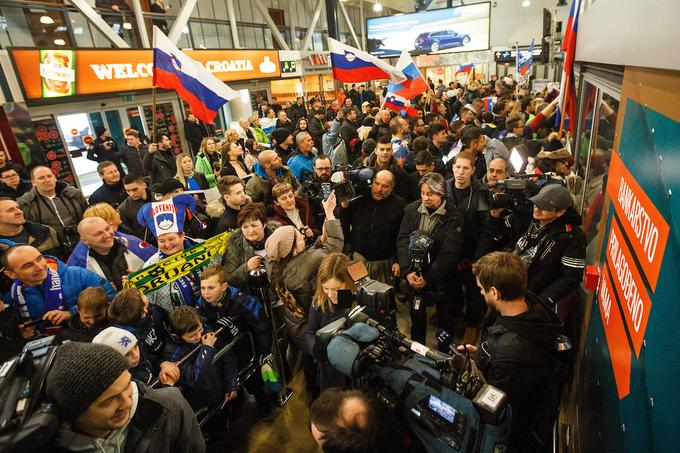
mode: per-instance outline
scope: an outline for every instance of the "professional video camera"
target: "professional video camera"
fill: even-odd
[[[337,165],[331,179],[332,183],[332,188],[335,192],[338,202],[350,202],[363,196],[370,194],[372,181],[374,176],[374,169],[367,167],[353,167],[349,165],[345,166]]]
[[[463,451],[468,452],[489,452],[504,451],[510,432],[510,411],[506,409],[507,398],[504,392],[487,384],[477,374],[468,356],[452,351],[452,356],[433,350],[422,344],[412,341],[396,330],[387,329],[364,313],[365,307],[358,306],[345,317],[339,319],[317,331],[317,342],[332,366],[354,380],[355,385],[365,388],[373,394],[389,409],[401,414],[429,452]]]
[[[421,230],[415,230],[409,244],[410,270],[420,276],[430,261],[430,253],[435,241]],[[424,308],[422,302],[423,294],[423,290],[416,290],[413,301],[413,309],[417,311]]]
[[[554,183],[565,184],[563,180],[550,173],[544,174],[520,174],[513,177],[497,181],[490,192],[489,201],[489,209],[497,209],[502,208],[510,210],[517,213],[530,213],[534,207],[529,198],[537,194],[540,189],[545,185]]]
[[[47,375],[53,361],[57,347],[53,345],[54,336],[28,342],[24,347],[21,354],[0,365],[0,453],[19,451],[24,452],[45,451],[59,428],[59,420],[55,405],[45,401],[44,393]]]
[[[348,273],[357,286],[357,290],[355,295],[348,294],[342,290],[338,295],[339,303],[343,304],[343,298],[348,296],[352,298],[351,303],[355,298],[357,305],[366,307],[366,313],[380,320],[385,320],[391,316],[395,307],[394,287],[369,278],[367,269],[362,262],[356,262],[349,265],[347,269]],[[352,306],[349,302],[346,306]]]

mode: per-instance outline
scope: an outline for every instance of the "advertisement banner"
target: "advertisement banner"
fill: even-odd
[[[470,5],[391,16],[367,19],[367,41],[369,53],[379,57],[398,57],[404,49],[413,55],[476,51],[489,49],[490,27],[490,2]]]
[[[11,49],[11,54],[18,77],[21,82],[26,99],[33,99],[117,92],[124,92],[151,89],[153,76],[153,50],[100,49],[94,50],[35,50]],[[194,50],[185,52],[188,56],[202,64],[211,73],[224,82],[273,78],[280,78],[281,70],[278,52],[273,50]]]

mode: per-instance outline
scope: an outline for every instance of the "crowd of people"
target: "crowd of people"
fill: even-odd
[[[363,262],[371,278],[395,287],[398,303],[408,306],[411,339],[425,344],[433,322],[442,352],[457,344],[475,359],[488,382],[507,392],[513,411],[512,451],[544,451],[548,448],[559,385],[552,362],[552,347],[585,268],[586,241],[575,202],[579,183],[572,156],[554,132],[555,93],[521,94],[510,78],[435,85],[411,102],[422,114],[410,118],[380,107],[377,94],[364,86],[352,87],[327,106],[317,99],[280,103],[258,98],[256,113],[226,132],[222,140],[189,113],[184,128],[190,148],[178,154],[166,134],[151,143],[138,131],[129,128],[120,147],[102,128],[90,153],[103,183],[87,200],[78,189],[58,180],[47,166],[24,169],[0,154],[0,229],[3,307],[4,360],[26,341],[53,334],[61,344],[47,381],[47,392],[64,418],[54,445],[69,451],[87,451],[125,445],[125,451],[204,451],[204,440],[193,411],[225,403],[223,422],[239,423],[247,393],[255,398],[260,419],[269,421],[276,414],[273,394],[257,371],[244,381],[238,375],[252,355],[247,347],[216,354],[242,331],[253,334],[258,366],[276,368],[269,312],[248,279],[251,272],[266,269],[272,299],[281,301],[274,313],[285,324],[288,349],[301,355],[306,386],[311,396],[312,434],[327,451],[383,451],[388,442],[372,431],[380,421],[374,401],[360,390],[340,391],[334,387],[351,387],[351,381],[322,360],[314,332],[347,313],[337,307],[340,292],[357,290],[346,268],[350,262]],[[225,232],[230,232],[226,251],[206,265],[147,293],[129,285],[129,275]],[[328,190],[337,187],[336,172],[351,180],[349,169],[370,168],[370,179],[354,181],[353,198]],[[503,181],[519,173],[537,175],[525,199],[507,193]],[[195,192],[217,187],[222,198],[208,202]]]

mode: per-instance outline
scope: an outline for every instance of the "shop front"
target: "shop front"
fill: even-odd
[[[302,81],[302,87],[307,99],[315,98],[320,100],[325,105],[330,104],[336,97],[335,80],[332,75],[330,56],[330,52],[302,52],[302,68],[303,72]]]
[[[26,136],[33,147],[38,148],[37,157],[25,165],[40,163],[40,157],[61,178],[79,186],[85,195],[89,195],[100,183],[96,170],[97,163],[87,159],[87,149],[96,137],[94,131],[101,126],[109,130],[119,147],[124,146],[124,130],[132,127],[151,139],[153,118],[152,97],[153,55],[151,50],[58,50],[12,49],[10,53],[17,81],[21,89],[13,98],[25,101],[14,103],[15,116],[24,118],[21,137],[7,137],[3,134],[10,156],[26,154],[19,149],[26,144]],[[277,51],[263,50],[231,50],[226,55],[222,50],[187,51],[189,56],[198,61],[218,78],[241,92],[241,98],[230,102],[217,113],[215,128],[219,136],[230,123],[233,110],[243,103],[243,110],[250,112],[249,93],[242,90],[262,83],[261,79],[280,78],[281,69]],[[169,135],[177,153],[189,149],[184,137],[183,119],[187,107],[173,91],[157,90],[156,103],[156,135]],[[30,120],[31,130],[27,130],[26,115]],[[12,124],[13,116],[9,115],[5,122]]]
[[[414,58],[416,65],[426,79],[430,79],[436,86],[440,78],[447,87],[449,82],[455,82],[464,83],[472,77],[476,80],[488,80],[490,73],[490,65],[493,61],[493,57],[490,51],[477,51],[473,52],[466,52],[443,54],[422,55]],[[459,70],[461,66],[474,64],[474,70],[467,73]]]

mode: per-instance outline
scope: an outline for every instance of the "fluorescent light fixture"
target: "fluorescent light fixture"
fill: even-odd
[[[81,35],[85,32],[84,31],[83,27],[78,26],[73,29],[73,33],[76,35]]]
[[[376,12],[381,12],[383,8],[381,4],[376,0],[376,1],[373,7],[373,11]]]
[[[240,89],[239,92],[240,98],[242,103],[249,105],[250,103],[250,99],[249,90],[247,89]]]
[[[56,39],[52,42],[56,45],[63,46],[67,43],[63,39],[59,38],[60,39]]]
[[[531,4],[530,0],[523,0],[522,5],[522,7],[529,7]]]
[[[131,30],[133,28],[131,23],[127,22],[124,22],[123,24],[123,28],[127,30]]]
[[[51,16],[45,15],[44,15],[40,17],[40,23],[46,25],[54,24],[54,20]]]

